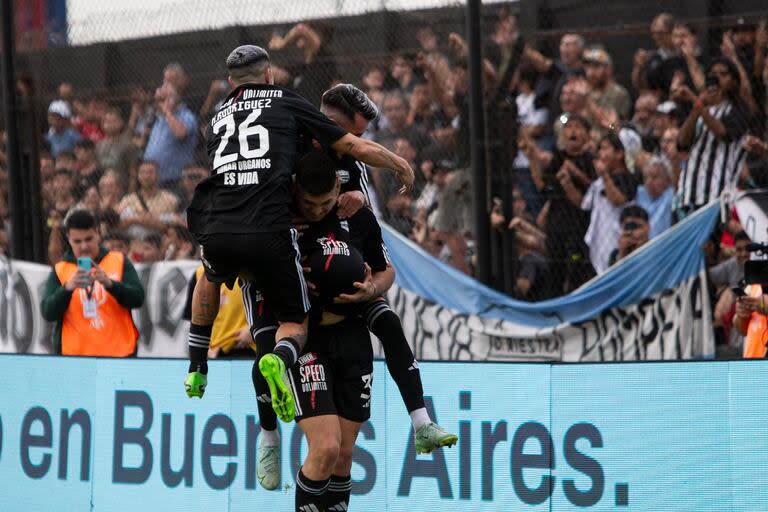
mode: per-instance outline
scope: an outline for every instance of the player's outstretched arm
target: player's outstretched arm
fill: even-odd
[[[403,186],[401,192],[408,190],[412,187],[414,179],[414,172],[406,160],[393,153],[377,143],[357,137],[351,134],[347,134],[338,140],[332,145],[332,149],[338,153],[343,154],[348,154],[366,164],[371,166],[392,169],[395,173],[397,179]]]

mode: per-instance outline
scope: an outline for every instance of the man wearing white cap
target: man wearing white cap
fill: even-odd
[[[609,54],[602,48],[591,48],[584,51],[583,58],[587,80],[591,87],[590,97],[602,109],[615,111],[622,120],[628,119],[631,103],[630,97],[626,89],[614,81],[612,60]]]
[[[49,128],[45,138],[50,146],[50,151],[54,158],[61,152],[65,151],[69,152],[73,151],[76,143],[82,139],[80,135],[70,124],[70,120],[72,116],[72,112],[68,102],[61,100],[54,100],[49,105],[47,117]]]

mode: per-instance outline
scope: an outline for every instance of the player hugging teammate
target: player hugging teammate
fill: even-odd
[[[371,210],[365,206],[343,221],[338,216],[338,200],[342,186],[336,163],[327,154],[316,152],[304,156],[297,165],[295,180],[295,210],[305,224],[298,242],[314,293],[307,347],[285,383],[269,381],[258,371],[252,372],[257,398],[277,393],[279,385],[286,385],[295,398],[296,420],[308,439],[309,453],[297,477],[296,510],[327,510],[347,510],[351,487],[350,476],[353,449],[361,424],[370,417],[373,358],[369,329],[381,340],[390,373],[398,385],[413,422],[417,452],[424,453],[456,443],[457,437],[444,431],[430,419],[424,406],[423,391],[418,367],[403,332],[399,319],[382,297],[394,282],[395,272],[389,263],[378,223]],[[257,475],[264,488],[275,489],[279,483],[279,440],[274,413],[263,398],[258,401],[262,428]],[[272,338],[270,330],[276,328],[267,301],[254,306],[258,313],[254,336],[260,352],[269,351]]]
[[[261,48],[250,45],[235,48],[227,60],[233,90],[211,122],[207,144],[213,175],[198,186],[188,212],[189,228],[202,246],[205,271],[194,288],[189,344],[190,368],[185,384],[188,396],[202,397],[207,383],[207,353],[213,321],[218,311],[219,288],[223,282],[230,288],[239,274],[249,323],[263,355],[253,373],[258,398],[266,396],[281,419],[290,421],[296,416],[309,441],[309,456],[298,476],[297,510],[345,510],[350,488],[351,455],[359,425],[369,417],[372,358],[368,327],[383,341],[390,371],[399,385],[415,427],[417,450],[424,452],[456,443],[456,436],[443,432],[426,414],[418,369],[397,317],[379,297],[393,282],[394,272],[387,263],[379,226],[369,209],[361,207],[366,194],[351,192],[339,200],[340,185],[335,168],[346,158],[364,175],[363,163],[393,169],[406,190],[413,181],[413,172],[405,161],[379,145],[353,135],[375,108],[363,93],[348,85],[337,91],[334,113],[351,121],[334,123],[295,93],[273,85],[267,53]],[[263,431],[259,457],[259,479],[265,487],[274,488],[279,481],[279,456],[277,436],[260,399],[259,408]],[[301,141],[311,138],[329,153],[313,153],[302,159],[297,178],[297,208],[313,222],[308,228],[328,231],[320,237],[302,236],[290,225],[291,174],[300,153]],[[300,261],[299,244],[304,244],[321,299],[307,345],[309,296]],[[341,206],[348,219],[341,222],[335,204]],[[255,289],[265,302],[255,308]],[[346,283],[350,289],[334,289],[334,283]],[[375,238],[377,256],[369,246]],[[362,240],[353,244],[352,232]],[[265,311],[272,323],[265,325]]]

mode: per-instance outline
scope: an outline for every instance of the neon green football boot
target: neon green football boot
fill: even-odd
[[[445,431],[434,422],[430,422],[421,426],[415,433],[415,446],[418,454],[428,454],[441,447],[450,447],[458,443],[458,436]]]
[[[207,385],[207,376],[199,372],[189,372],[184,382],[184,385],[187,396],[191,398],[196,397],[202,399]]]
[[[259,370],[266,380],[269,387],[273,408],[278,417],[284,422],[290,422],[294,420],[295,416],[295,404],[293,395],[288,381],[288,377],[284,362],[276,354],[269,353],[262,357],[259,362]]]

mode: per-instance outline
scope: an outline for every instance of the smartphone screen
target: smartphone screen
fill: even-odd
[[[92,262],[91,258],[85,257],[81,257],[77,258],[77,267],[87,271],[90,271],[92,267]]]

